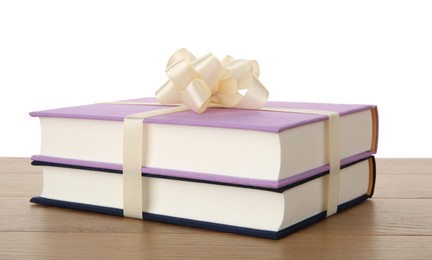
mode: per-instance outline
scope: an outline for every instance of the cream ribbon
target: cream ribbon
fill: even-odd
[[[338,204],[340,171],[340,117],[337,112],[305,109],[298,109],[267,107],[261,107],[267,102],[268,92],[258,79],[259,67],[257,61],[235,60],[228,56],[220,63],[211,53],[198,59],[185,49],[181,49],[173,55],[168,63],[167,73],[169,80],[157,91],[156,96],[160,103],[146,102],[107,102],[111,104],[158,105],[175,105],[177,106],[162,109],[128,115],[124,120],[123,153],[123,178],[124,200],[124,216],[134,218],[142,219],[142,214],[146,206],[143,196],[142,168],[145,164],[146,135],[143,120],[149,117],[185,111],[189,109],[201,114],[209,107],[226,107],[250,109],[279,112],[317,114],[325,115],[329,117],[327,129],[329,172],[327,184],[326,213],[328,217],[336,213]]]
[[[142,170],[142,166],[145,165],[146,152],[144,148],[146,143],[145,141],[146,133],[143,122],[144,119],[153,116],[174,113],[188,110],[188,108],[184,106],[177,106],[162,109],[132,114],[125,117],[123,128],[123,206],[124,216],[127,217],[142,219],[143,210],[146,206],[143,200],[143,193]]]
[[[300,113],[313,114],[319,114],[328,116],[327,135],[328,144],[328,148],[327,152],[329,165],[329,172],[327,181],[326,216],[328,217],[336,213],[339,201],[340,164],[340,117],[339,113],[332,111],[319,110],[303,109],[280,108],[268,107],[264,107],[260,110],[282,112]]]
[[[258,79],[260,72],[258,62],[249,60],[235,60],[231,56],[227,56],[220,62],[214,55],[210,53],[199,58],[197,58],[186,49],[180,49],[171,56],[167,65],[166,72],[169,79],[156,93],[156,99],[162,104],[183,104],[195,112],[200,113],[204,112],[209,106],[241,108],[258,109],[266,103],[269,94],[267,90],[264,86]]]

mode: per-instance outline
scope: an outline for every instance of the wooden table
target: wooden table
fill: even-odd
[[[39,195],[42,189],[42,176],[39,168],[30,166],[30,160],[25,158],[0,158],[0,259],[64,259],[68,258],[103,259],[111,258],[116,259],[144,258],[151,259],[286,259],[292,257],[311,259],[432,259],[432,159],[377,159],[378,172],[376,190],[374,198],[277,241],[145,221],[36,205],[29,203],[30,196]]]

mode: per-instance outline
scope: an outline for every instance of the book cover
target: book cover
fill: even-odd
[[[327,120],[327,116],[314,114],[292,113],[274,112],[261,110],[239,109],[209,108],[205,113],[199,114],[192,111],[187,111],[164,115],[156,116],[144,119],[145,123],[200,126],[252,130],[277,133],[285,130],[319,121]],[[101,103],[31,112],[30,115],[34,117],[47,117],[66,118],[89,119],[117,121],[123,121],[126,116],[134,113],[157,110],[165,106],[152,105],[113,104],[109,103]],[[338,112],[341,117],[361,111],[370,110],[373,117],[373,123],[378,124],[377,106],[371,105],[339,104],[315,103],[289,102],[280,102],[270,101],[265,105],[269,107],[323,110]],[[126,102],[155,102],[155,98],[141,98],[139,99],[124,100]],[[377,136],[375,136],[374,146],[372,150],[376,150],[376,140]],[[377,125],[373,128],[377,129]]]

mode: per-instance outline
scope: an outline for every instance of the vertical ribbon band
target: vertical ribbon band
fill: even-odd
[[[178,106],[128,115],[124,120],[123,165],[124,212],[124,216],[134,218],[142,219],[142,214],[145,208],[144,194],[142,180],[142,168],[145,164],[146,142],[146,134],[143,120],[149,117],[179,112],[189,110],[185,105]],[[274,112],[317,114],[328,116],[328,122],[326,127],[328,144],[327,153],[329,165],[329,173],[327,181],[325,205],[327,218],[337,212],[339,196],[340,162],[340,117],[338,113],[333,111],[268,107],[264,107],[259,110]],[[125,104],[146,105],[155,105],[155,103],[135,102],[111,102],[111,104]]]
[[[132,114],[125,117],[123,125],[123,208],[124,216],[127,217],[142,219],[142,215],[147,203],[143,200],[142,167],[145,163],[146,153],[146,136],[147,136],[143,121],[146,118],[154,116],[179,112],[187,110],[189,109],[184,106],[176,106],[162,109]]]
[[[328,144],[327,145],[327,153],[329,165],[329,173],[327,181],[326,215],[328,217],[335,214],[337,210],[339,199],[340,164],[341,157],[340,154],[340,117],[339,113],[332,111],[319,110],[299,109],[289,109],[281,108],[265,107],[261,109],[266,111],[285,112],[298,113],[313,114],[317,114],[324,115],[328,116],[327,135]]]

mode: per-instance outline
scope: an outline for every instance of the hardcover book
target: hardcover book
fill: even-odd
[[[328,166],[327,116],[323,115],[266,111],[258,110],[213,108],[200,115],[190,111],[144,118],[146,140],[144,146],[146,159],[143,172],[151,174],[192,178],[241,184],[255,184],[272,188],[282,187],[287,180],[326,171]],[[30,115],[41,119],[41,153],[31,158],[39,161],[117,170],[122,170],[123,120],[127,115],[144,111],[159,110],[161,106],[117,104],[93,104],[81,106],[34,112]],[[368,105],[324,104],[314,103],[268,102],[267,107],[331,110],[340,113],[340,150],[342,165],[356,160],[359,154],[376,152],[378,135],[378,122],[377,107]],[[148,98],[128,101],[142,102],[155,101]]]
[[[292,182],[279,188],[270,188],[222,183],[193,179],[168,177],[144,173],[142,179],[142,184],[145,189],[144,198],[145,204],[142,219],[188,226],[274,239],[278,239],[326,217],[326,200],[328,176],[328,170],[307,178]],[[121,171],[33,161],[33,165],[43,165],[44,188],[41,196],[32,198],[31,202],[47,205],[114,215],[123,216],[123,188]],[[375,164],[373,156],[369,156],[342,167],[339,186],[339,193],[338,212],[357,204],[373,196],[375,181]]]

